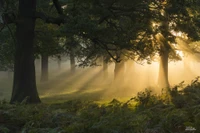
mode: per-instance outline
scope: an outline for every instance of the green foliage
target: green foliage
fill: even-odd
[[[143,92],[138,92],[137,96],[134,98],[138,103],[140,105],[144,106],[144,107],[148,106],[152,106],[152,105],[156,104],[157,98],[155,95],[152,95],[152,91],[149,89],[145,89],[145,91]]]
[[[119,60],[116,54],[119,53],[123,53],[120,55],[126,56],[129,58],[135,58],[136,52],[140,57],[141,60],[145,58],[153,52],[152,45],[149,45],[150,41],[149,30],[149,25],[150,21],[149,17],[148,11],[149,11],[147,3],[139,1],[139,0],[132,2],[130,0],[124,1],[111,1],[99,0],[98,2],[93,0],[82,1],[80,0],[71,0],[66,2],[68,6],[65,10],[65,12],[69,18],[68,23],[63,25],[61,31],[68,37],[74,37],[74,35],[83,40],[86,40],[87,44],[79,42],[81,44],[83,53],[81,53],[85,58],[80,57],[82,60],[83,58],[86,63],[91,64],[101,55],[109,56],[114,60]]]
[[[10,27],[7,27],[3,29],[0,33],[0,69],[1,71],[5,71],[10,70],[8,71],[13,71],[14,67],[14,59],[15,47],[15,43],[16,43],[15,39],[12,35],[15,31],[15,27],[14,29],[13,25],[10,25]],[[9,29],[12,28],[13,30]]]
[[[3,126],[0,126],[0,132],[3,133],[9,133],[11,131],[9,129]]]
[[[200,101],[200,86],[199,77],[196,78],[196,79],[191,82],[191,84],[187,85],[187,86],[183,84],[185,82],[182,82],[178,85],[174,87],[170,90],[170,94],[172,99],[173,104],[178,108],[186,107],[190,107],[194,105],[197,105]]]
[[[62,54],[64,51],[64,50],[61,44],[63,42],[61,42],[62,40],[57,37],[59,35],[58,26],[50,24],[46,24],[43,22],[38,20],[36,24],[35,33],[36,33],[35,42],[35,55],[42,54],[50,56],[54,56]]]
[[[66,133],[70,132],[77,133],[120,133],[124,132],[137,133],[172,133],[185,132],[186,127],[194,127],[198,133],[199,131],[200,118],[199,93],[200,83],[197,78],[188,85],[184,85],[183,82],[169,90],[168,97],[164,96],[168,94],[155,95],[151,90],[147,89],[143,92],[139,92],[135,97],[126,102],[120,102],[119,100],[115,99],[108,103],[102,104],[98,104],[92,101],[74,100],[67,101],[63,103],[32,105],[20,104],[10,105],[4,101],[0,102],[0,123],[5,123],[0,126],[0,131],[7,133],[11,132],[34,133],[43,133],[47,132],[52,133]],[[171,96],[171,102],[166,102],[166,97],[167,99]],[[136,106],[132,101],[137,102]]]

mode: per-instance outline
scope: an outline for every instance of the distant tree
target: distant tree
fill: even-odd
[[[1,14],[1,18],[3,18],[3,25],[7,25],[11,23],[16,23],[16,41],[14,65],[14,76],[13,89],[10,103],[21,102],[25,99],[27,100],[27,103],[39,103],[40,101],[37,90],[35,76],[34,55],[34,38],[35,22],[36,18],[40,18],[42,19],[47,23],[54,23],[59,25],[62,23],[67,22],[63,19],[59,19],[64,17],[59,16],[54,18],[55,17],[49,17],[38,11],[36,13],[36,0],[31,1],[31,2],[24,0],[19,0],[17,4],[18,6],[17,10],[10,8],[13,6],[8,5],[8,3],[4,4],[4,6],[0,8],[3,10],[3,14]],[[57,0],[53,0],[53,3],[58,12],[58,14],[61,14],[61,9]],[[11,2],[11,4],[15,3],[16,2]],[[10,12],[6,12],[10,9]],[[9,8],[7,8],[2,8],[8,6],[7,7]],[[17,13],[17,15],[14,14]]]
[[[57,13],[52,15],[48,13],[44,14],[40,7],[36,12],[36,0],[29,2],[23,0],[19,0],[18,14],[13,16],[13,12],[8,15],[6,11],[4,15],[6,19],[3,20],[5,24],[16,22],[16,26],[17,39],[16,47],[14,69],[14,78],[13,91],[11,101],[11,103],[20,102],[28,96],[28,103],[36,103],[40,102],[36,88],[34,60],[34,40],[35,20],[38,18],[42,19],[45,23],[51,23],[59,25],[65,24],[61,26],[62,30],[67,38],[73,37],[80,43],[79,52],[76,53],[79,57],[78,61],[82,61],[82,64],[91,65],[95,64],[95,61],[103,55],[109,55],[114,61],[118,62],[122,59],[114,54],[117,51],[121,51],[123,56],[131,59],[144,60],[151,60],[151,57],[159,51],[160,55],[162,55],[163,48],[165,52],[164,65],[167,71],[167,66],[165,65],[169,55],[167,51],[173,49],[168,47],[172,47],[169,42],[173,42],[174,38],[169,31],[173,30],[177,31],[177,28],[191,36],[191,38],[198,39],[199,35],[197,34],[199,29],[196,25],[199,21],[195,18],[189,14],[187,8],[192,9],[190,5],[183,5],[176,0],[156,1],[147,1],[135,0],[134,2],[131,0],[112,0],[108,1],[102,0],[94,1],[96,0],[87,0],[83,1],[79,0],[71,0],[67,1],[63,0],[60,4],[58,0],[51,0],[54,2],[49,4],[43,3],[47,6],[52,5]],[[161,22],[156,31],[152,30],[152,21]],[[157,33],[159,33],[165,38],[156,39]],[[163,9],[166,14],[168,15],[163,15]],[[42,4],[44,1],[40,1]],[[170,22],[168,18],[172,20]],[[160,47],[162,44],[164,47]]]
[[[76,56],[78,55],[79,51],[79,46],[80,48],[79,42],[77,42],[73,36],[67,36],[66,39],[66,41],[64,45],[65,45],[65,51],[67,54],[68,56],[69,54],[70,65],[70,69],[71,73],[75,73],[76,65]]]
[[[13,54],[15,51],[15,46],[14,48],[15,42],[12,37],[11,35],[15,31],[10,29],[13,28],[13,24],[12,26],[8,28],[8,27],[3,28],[1,32],[0,41],[0,71],[9,71],[7,72],[13,71],[14,67],[14,58]]]
[[[101,0],[97,2],[92,1],[88,0],[83,2],[78,0],[75,1],[71,0],[72,4],[68,4],[68,8],[65,9],[68,14],[69,20],[63,27],[64,32],[70,36],[76,35],[83,40],[85,40],[86,45],[82,43],[84,51],[83,56],[85,53],[85,58],[82,58],[83,64],[95,64],[95,60],[99,58],[103,55],[108,55],[116,62],[120,61],[118,56],[116,59],[115,52],[120,50],[123,51],[127,51],[122,54],[128,56],[128,58],[132,58],[136,56],[136,55],[140,57],[140,60],[144,59],[152,53],[151,47],[146,45],[142,39],[145,38],[150,41],[149,30],[149,24],[150,20],[147,18],[149,17],[148,12],[148,8],[147,3],[138,0],[133,2],[129,0],[125,1],[107,1]]]
[[[103,56],[102,57],[102,63],[103,69],[102,67],[103,75],[103,79],[106,80],[108,76],[108,65],[110,61],[110,57],[107,55],[108,56],[105,55]]]
[[[190,40],[198,40],[199,38],[199,29],[195,23],[194,24],[194,19],[196,19],[197,18],[192,15],[190,11],[193,10],[194,3],[188,3],[185,1],[170,1],[166,0],[166,1],[159,2],[161,1],[152,1],[149,6],[151,7],[152,26],[152,30],[153,44],[156,46],[159,53],[160,59],[160,64],[158,80],[158,84],[162,87],[169,87],[168,74],[168,65],[169,59],[181,60],[180,56],[177,54],[176,50],[183,50],[181,49],[177,49],[175,45],[174,44],[178,45],[177,44],[176,38],[178,37],[176,33],[179,33],[187,35]],[[190,46],[185,46],[188,47]]]
[[[60,34],[57,32],[58,28],[56,25],[49,24],[45,24],[45,23],[41,21],[37,21],[35,31],[37,34],[36,33],[35,50],[35,54],[40,55],[41,55],[41,82],[48,81],[48,61],[49,57],[56,56],[57,56],[63,53],[64,51],[63,47],[61,46],[59,42],[59,38],[57,36]]]

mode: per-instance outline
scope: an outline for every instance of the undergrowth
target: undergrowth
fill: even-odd
[[[23,103],[9,104],[5,101],[0,101],[0,133],[187,133],[191,132],[200,133],[200,83],[197,78],[188,85],[184,85],[184,81],[178,85],[167,89],[161,95],[154,94],[151,90],[147,89],[143,92],[139,92],[136,96],[125,102],[114,99],[108,103],[103,104],[99,104],[92,101],[76,100],[72,100],[61,103],[49,104],[27,105]]]

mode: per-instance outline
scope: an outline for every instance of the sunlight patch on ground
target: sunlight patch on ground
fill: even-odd
[[[121,80],[117,83],[113,83],[113,78],[114,64],[109,65],[109,70],[107,82],[103,81],[107,79],[102,78],[102,74],[101,67],[82,69],[76,71],[76,73],[70,76],[68,75],[62,75],[59,80],[59,76],[55,79],[49,82],[49,87],[41,97],[45,99],[52,97],[61,97],[61,99],[74,99],[78,98],[93,99],[108,99],[128,97],[132,97],[138,93],[136,92],[142,91],[146,88],[152,88],[156,92],[161,92],[161,89],[157,87],[159,64],[158,62],[153,62],[150,64],[145,64],[141,65],[134,62],[132,63],[126,63],[126,69],[124,77],[124,84]],[[199,73],[194,74],[194,71],[197,71],[197,64],[193,61],[184,59],[184,60],[176,62],[169,62],[169,80],[171,85],[179,84],[180,82],[185,81],[188,83],[198,75]],[[182,52],[178,53],[182,56]]]
[[[153,62],[150,64],[146,63],[142,65],[136,63],[132,61],[130,63],[126,63],[124,76],[120,78],[124,78],[124,82],[120,81],[120,79],[118,83],[113,82],[114,78],[114,64],[110,63],[108,70],[108,77],[104,78],[102,71],[102,66],[91,68],[78,68],[74,74],[70,73],[69,69],[64,69],[59,72],[54,70],[50,70],[50,76],[52,76],[48,82],[42,83],[38,82],[38,91],[40,96],[44,101],[50,99],[56,98],[58,100],[80,99],[101,100],[117,98],[116,99],[122,98],[126,98],[128,99],[134,96],[140,91],[144,91],[145,88],[155,88],[156,93],[161,91],[161,89],[157,87],[159,64],[158,62]],[[179,55],[184,57],[182,61],[172,62],[169,63],[169,81],[171,85],[179,84],[180,82],[185,81],[185,83],[190,83],[196,76],[200,75],[199,68],[200,64],[197,60],[198,56],[190,56],[186,54],[188,53],[182,52],[178,52]],[[4,92],[5,96],[10,98],[11,91],[12,88],[10,79],[4,79],[7,80],[0,83],[2,84],[1,88]],[[2,83],[4,82],[6,83],[8,81],[10,85]],[[185,44],[181,44],[184,46]]]
[[[100,69],[97,69],[94,68],[90,69],[85,69],[80,71],[75,74],[69,76],[65,75],[67,76],[63,79],[57,81],[59,82],[56,82],[49,87],[44,95],[42,95],[43,97],[53,95],[69,94],[79,92],[79,93],[83,91],[87,91],[88,87],[88,85],[94,82],[95,82],[95,78],[97,78],[100,74]],[[95,90],[97,89],[95,88],[94,88]],[[98,82],[97,84],[99,84]]]

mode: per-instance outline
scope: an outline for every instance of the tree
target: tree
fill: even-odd
[[[187,3],[187,1],[167,1],[167,0],[162,2],[158,1],[154,1],[150,4],[152,17],[152,35],[154,42],[157,46],[160,57],[160,66],[159,70],[158,83],[160,87],[169,87],[168,74],[168,60],[171,59],[181,60],[180,56],[177,54],[176,50],[184,50],[182,49],[176,49],[174,45],[175,44],[177,44],[176,38],[179,37],[175,34],[178,32],[187,35],[190,39],[191,40],[198,40],[199,29],[195,23],[194,22],[195,17],[192,15],[190,13],[194,5],[193,4],[195,3]]]
[[[67,49],[65,49],[68,55],[69,55],[70,61],[70,69],[72,74],[75,73],[76,65],[76,63],[75,58],[77,53],[78,55],[78,51],[76,51],[80,48],[78,48],[79,44],[78,43],[73,36],[68,36],[66,37],[65,48]]]
[[[50,24],[46,24],[43,22],[38,20],[36,24],[35,33],[37,33],[35,36],[35,55],[41,55],[41,82],[49,81],[48,80],[48,61],[49,57],[56,56],[56,57],[61,54],[62,54],[63,50],[62,46],[59,43],[59,39],[57,36],[60,34],[56,31],[58,30],[58,26],[57,26]]]
[[[3,19],[3,26],[7,25],[11,23],[15,23],[17,28],[16,29],[16,45],[15,49],[14,70],[14,74],[13,89],[10,103],[21,102],[22,102],[25,98],[27,103],[39,103],[40,101],[37,90],[35,76],[34,55],[34,36],[35,22],[36,18],[40,18],[41,19],[47,23],[54,23],[58,25],[59,25],[66,22],[66,20],[63,16],[59,15],[58,17],[50,17],[42,12],[40,12],[36,11],[36,0],[34,0],[30,2],[23,0],[19,0],[17,4],[14,2],[8,3],[10,2],[5,2],[5,3],[1,1],[1,3],[4,3],[3,7],[9,7],[7,8],[2,8],[2,5],[0,10],[4,9],[2,14],[0,14],[1,20],[1,24]],[[53,3],[58,13],[63,15],[62,10],[57,0],[53,0]],[[15,10],[12,9],[12,5],[13,3],[17,5],[18,5],[18,12],[17,16]],[[9,12],[7,12],[9,8]]]
[[[71,35],[75,35],[82,39],[85,39],[87,43],[84,47],[85,55],[86,57],[83,63],[87,62],[92,63],[102,55],[109,55],[113,60],[118,62],[119,60],[115,55],[115,51],[127,51],[123,54],[130,58],[134,58],[137,54],[141,59],[145,59],[150,53],[151,55],[151,50],[146,50],[146,43],[137,43],[144,38],[150,38],[148,34],[149,27],[148,12],[147,4],[138,0],[133,2],[129,0],[125,1],[108,1],[100,0],[96,2],[90,0],[86,1],[74,1],[70,4],[66,10],[70,19],[64,26],[65,31],[64,32]],[[142,36],[140,35],[145,32]],[[147,47],[150,49],[150,46]]]
[[[23,0],[19,0],[19,9],[16,27],[16,39],[17,39],[15,56],[14,67],[14,74],[13,89],[10,103],[18,102],[22,102],[26,97],[28,103],[39,103],[40,101],[37,90],[36,83],[35,75],[34,56],[34,36],[35,20],[34,16],[36,11],[36,0],[30,1]]]
[[[25,98],[28,103],[39,103],[40,101],[37,90],[36,85],[35,75],[34,56],[34,38],[35,20],[36,18],[40,18],[44,20],[47,23],[54,23],[59,24],[65,22],[65,20],[60,20],[60,17],[56,18],[48,17],[44,15],[44,14],[40,12],[36,12],[36,0],[34,0],[30,2],[23,0],[19,0],[18,14],[17,17],[12,11],[9,15],[5,10],[1,16],[3,19],[4,25],[7,25],[11,23],[16,23],[16,41],[14,65],[14,74],[13,89],[10,103],[21,102],[22,102]],[[56,0],[54,0],[54,5],[58,4]]]
[[[59,25],[64,24],[63,28],[66,35],[64,36],[72,37],[84,43],[80,43],[80,59],[84,59],[84,62],[88,62],[91,64],[103,54],[109,55],[114,61],[119,62],[121,58],[115,55],[115,52],[121,51],[123,56],[127,56],[127,58],[142,60],[146,59],[150,60],[151,56],[155,54],[157,50],[162,56],[161,52],[166,50],[166,46],[171,46],[169,42],[173,42],[174,38],[170,31],[179,29],[186,32],[194,38],[198,38],[197,30],[199,30],[193,22],[197,23],[200,21],[188,21],[188,18],[192,18],[186,10],[189,5],[183,5],[175,0],[166,1],[162,2],[158,1],[147,1],[135,0],[134,2],[130,0],[119,0],[117,1],[113,0],[109,1],[101,0],[96,1],[92,0],[83,1],[79,0],[61,1],[64,3],[61,5],[58,0],[53,0],[53,4],[58,14],[52,17],[36,10],[36,0],[29,2],[23,0],[19,0],[19,12],[15,21],[8,15],[4,15],[7,25],[11,22],[16,22],[17,30],[17,38],[14,68],[14,77],[13,92],[11,100],[11,103],[16,102],[20,102],[27,97],[29,103],[36,103],[40,102],[36,87],[35,79],[34,56],[34,42],[33,44],[34,37],[35,19],[38,18],[42,19],[46,23],[51,23]],[[158,30],[154,31],[151,28],[152,20],[163,24],[158,25]],[[156,34],[159,33],[165,38],[160,40],[156,38]],[[163,10],[168,14],[167,16],[163,15]],[[165,22],[166,18],[167,18],[173,19]],[[166,52],[166,58],[162,58],[166,61],[168,53]],[[160,47],[163,42],[164,48]],[[192,26],[188,26],[188,24],[192,24]],[[64,4],[66,8],[62,7]],[[160,44],[156,46],[153,44]],[[166,66],[167,62],[163,64]]]
[[[15,42],[14,42],[12,37],[10,33],[13,33],[15,30],[14,26],[12,24],[11,27],[6,27],[2,29],[0,39],[0,45],[1,43],[0,48],[0,70],[3,71],[9,71],[7,72],[13,71],[14,67],[14,58],[13,54],[15,50],[14,48]],[[12,29],[14,30],[11,30]]]
[[[106,55],[102,56],[102,63],[103,69],[102,67],[103,74],[103,78],[106,82],[108,75],[108,64],[110,60],[110,57],[108,56],[104,56]]]

